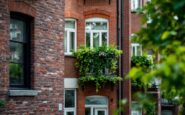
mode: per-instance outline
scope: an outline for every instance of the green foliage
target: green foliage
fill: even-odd
[[[135,68],[136,69],[141,68],[143,72],[144,71],[147,72],[151,70],[153,66],[153,60],[150,58],[146,56],[133,56],[131,59],[131,66]],[[147,82],[146,84],[142,82],[143,81],[139,78],[134,79],[133,77],[132,82],[132,86],[134,86],[140,88],[145,88],[143,87],[147,88],[147,87],[152,85],[150,83],[152,82]]]
[[[149,115],[156,115],[156,106],[155,108],[156,103],[155,100],[151,94],[141,93],[137,93],[135,94],[134,95],[134,96],[137,102],[139,102],[139,105],[140,103],[142,110],[143,108],[144,114]]]
[[[153,63],[152,59],[146,56],[132,56],[131,61],[131,66],[134,67],[138,67],[151,68],[153,64]]]
[[[158,63],[157,67],[153,69],[146,73],[143,69],[139,68],[133,68],[130,72],[130,76],[135,79],[138,78],[145,82],[146,83],[152,79],[155,78],[160,79],[161,82],[160,89],[164,96],[165,94],[165,98],[172,99],[176,97],[178,97],[179,104],[185,103],[185,97],[184,99],[185,91],[185,55],[185,12],[184,14],[185,8],[185,0],[151,0],[151,2],[143,8],[143,21],[142,19],[143,25],[141,31],[135,35],[135,41],[139,42],[144,45],[143,46],[143,47],[153,49],[156,53],[158,52],[161,56],[160,62]]]
[[[0,108],[4,107],[6,102],[5,101],[0,99]]]
[[[103,46],[102,47],[94,48],[94,49],[83,47],[82,47],[75,52],[74,55],[76,58],[76,66],[79,71],[81,77],[80,80],[80,84],[84,85],[86,82],[93,81],[96,83],[96,90],[98,91],[100,87],[104,84],[101,84],[108,81],[114,82],[120,80],[120,78],[118,77],[114,77],[115,73],[116,75],[117,64],[117,60],[121,54],[122,52],[119,50],[113,47],[109,47]]]
[[[80,85],[82,86],[86,85],[86,83],[92,82],[90,83],[95,83],[96,88],[96,92],[98,92],[101,87],[102,89],[102,86],[109,82],[114,84],[118,83],[116,82],[121,80],[121,77],[117,76],[96,76],[98,77],[90,76],[86,77],[88,76],[84,77],[80,77],[79,80]]]

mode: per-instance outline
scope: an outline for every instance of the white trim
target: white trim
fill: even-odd
[[[107,33],[107,46],[109,46],[109,23],[108,19],[100,18],[94,17],[96,18],[90,18],[85,20],[85,47],[87,44],[86,37],[86,33],[90,33],[90,48],[93,48],[93,33],[98,33],[99,35],[99,46],[102,46],[102,33]],[[86,23],[89,22],[106,22],[107,24],[107,29],[105,30],[86,30]]]
[[[67,42],[66,40],[67,44],[67,52],[64,51],[64,54],[67,55],[72,55],[73,52],[70,52],[70,33],[74,32],[74,51],[76,51],[77,47],[77,20],[75,19],[70,18],[66,18],[65,21],[74,21],[75,23],[75,28],[74,29],[70,28],[66,28],[65,26],[65,29],[64,33],[66,30],[67,34],[67,40],[66,38]],[[64,48],[66,44],[64,42]]]
[[[78,88],[79,87],[78,84],[78,78],[64,78],[64,88]]]
[[[86,98],[88,97],[95,97],[98,98],[98,97],[103,97],[106,98],[107,101],[107,104],[104,105],[91,104],[87,105],[85,104],[85,108],[90,108],[90,111],[91,111],[91,115],[94,115],[94,114],[96,115],[95,113],[96,113],[96,110],[105,110],[105,115],[108,115],[108,105],[109,105],[109,102],[108,102],[108,97],[105,96],[98,96],[98,95],[94,95],[94,96],[87,96]],[[95,112],[95,113],[94,112]]]
[[[142,49],[142,45],[138,43],[131,43],[131,56],[136,56],[142,55]],[[140,51],[141,49],[140,53],[141,51],[141,54],[137,54],[138,48],[137,49],[138,46],[141,47]],[[135,50],[134,51],[136,52],[133,52],[133,47]],[[134,54],[135,55],[133,55],[133,54]]]

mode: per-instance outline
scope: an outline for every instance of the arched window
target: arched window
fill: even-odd
[[[86,47],[94,48],[104,45],[108,45],[108,21],[107,19],[99,18],[89,18],[91,19],[87,19],[86,22],[85,32],[86,34]]]
[[[108,115],[108,98],[104,96],[88,96],[87,98],[86,96],[85,103],[85,115]]]

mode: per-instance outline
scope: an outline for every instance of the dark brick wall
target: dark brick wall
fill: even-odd
[[[64,18],[64,0],[0,0],[0,97],[6,99],[7,101],[6,109],[2,110],[1,114],[7,114],[20,115],[24,114],[45,115],[52,115],[58,114],[62,115],[64,113],[58,111],[58,104],[63,102],[63,88],[64,60],[63,44]],[[9,50],[9,26],[10,12],[13,11],[18,12],[32,16],[34,19],[33,23],[32,42],[32,74],[31,72],[32,80],[32,88],[38,91],[38,96],[32,97],[8,97],[9,83],[9,68],[8,66],[10,53]]]

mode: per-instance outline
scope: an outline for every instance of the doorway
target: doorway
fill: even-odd
[[[108,115],[108,98],[104,96],[88,96],[87,98],[86,96],[85,105],[85,115]]]

